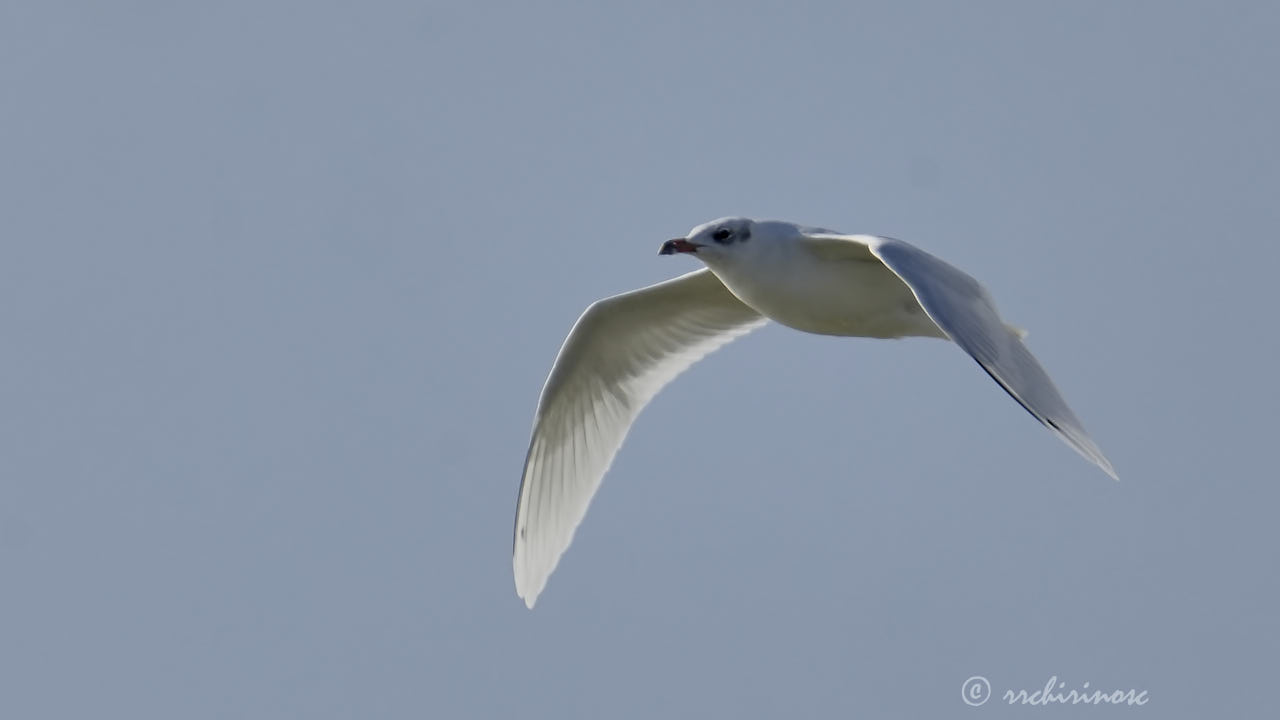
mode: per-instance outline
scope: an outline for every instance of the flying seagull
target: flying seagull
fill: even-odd
[[[519,494],[514,531],[513,566],[517,593],[531,609],[583,518],[593,496],[635,418],[661,388],[708,353],[771,320],[808,333],[875,338],[928,337],[952,340],[971,356],[1023,408],[1076,451],[1118,480],[1115,471],[1021,339],[1024,332],[1002,321],[988,292],[969,275],[904,241],[869,235],[849,235],[777,221],[725,218],[697,226],[686,236],[663,243],[661,255],[691,254],[707,266],[671,280],[593,302],[576,322],[557,356],[538,403]]]

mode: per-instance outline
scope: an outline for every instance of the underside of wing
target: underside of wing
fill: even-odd
[[[982,368],[1033,416],[1084,457],[1097,465],[1113,478],[1117,478],[1114,468],[1089,436],[1043,368],[1020,339],[1023,332],[1004,323],[985,289],[973,278],[947,263],[905,242],[873,236],[848,236],[849,247],[843,250],[833,245],[826,251],[851,253],[856,258],[867,252],[879,259],[908,286],[931,320],[957,344],[975,359]],[[839,241],[839,236],[830,235],[823,238],[829,243]]]
[[[704,355],[764,323],[765,319],[732,295],[710,271],[703,269],[656,285],[602,300],[591,305],[575,324],[558,355],[539,402],[523,473],[514,529],[513,568],[518,595],[532,608],[552,571],[571,542],[593,496],[635,417],[660,389]]]

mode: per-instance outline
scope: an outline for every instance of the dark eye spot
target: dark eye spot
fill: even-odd
[[[720,227],[712,234],[712,239],[719,244],[727,244],[732,237],[733,231],[726,227]]]

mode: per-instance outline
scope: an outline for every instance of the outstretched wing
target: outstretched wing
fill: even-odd
[[[863,235],[845,236],[832,233],[816,233],[810,236],[815,242],[827,245],[838,240],[862,247],[851,249],[854,256],[867,252],[879,259],[907,285],[930,318],[958,345],[974,358],[982,368],[1033,416],[1084,457],[1097,465],[1113,478],[1118,479],[1114,468],[1087,433],[1043,368],[1021,340],[1022,332],[1005,324],[1001,319],[988,293],[975,279],[947,263],[905,242],[883,237]]]
[[[514,533],[513,566],[517,594],[532,608],[583,518],[591,499],[636,416],[661,388],[708,353],[763,324],[766,319],[733,296],[709,270],[702,269],[662,283],[592,303],[575,324],[558,354],[539,401],[519,494]]]

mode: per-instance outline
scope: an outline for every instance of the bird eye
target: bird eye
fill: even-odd
[[[726,227],[721,227],[713,233],[712,238],[716,243],[724,244],[728,242],[732,236],[733,232],[732,230]]]

